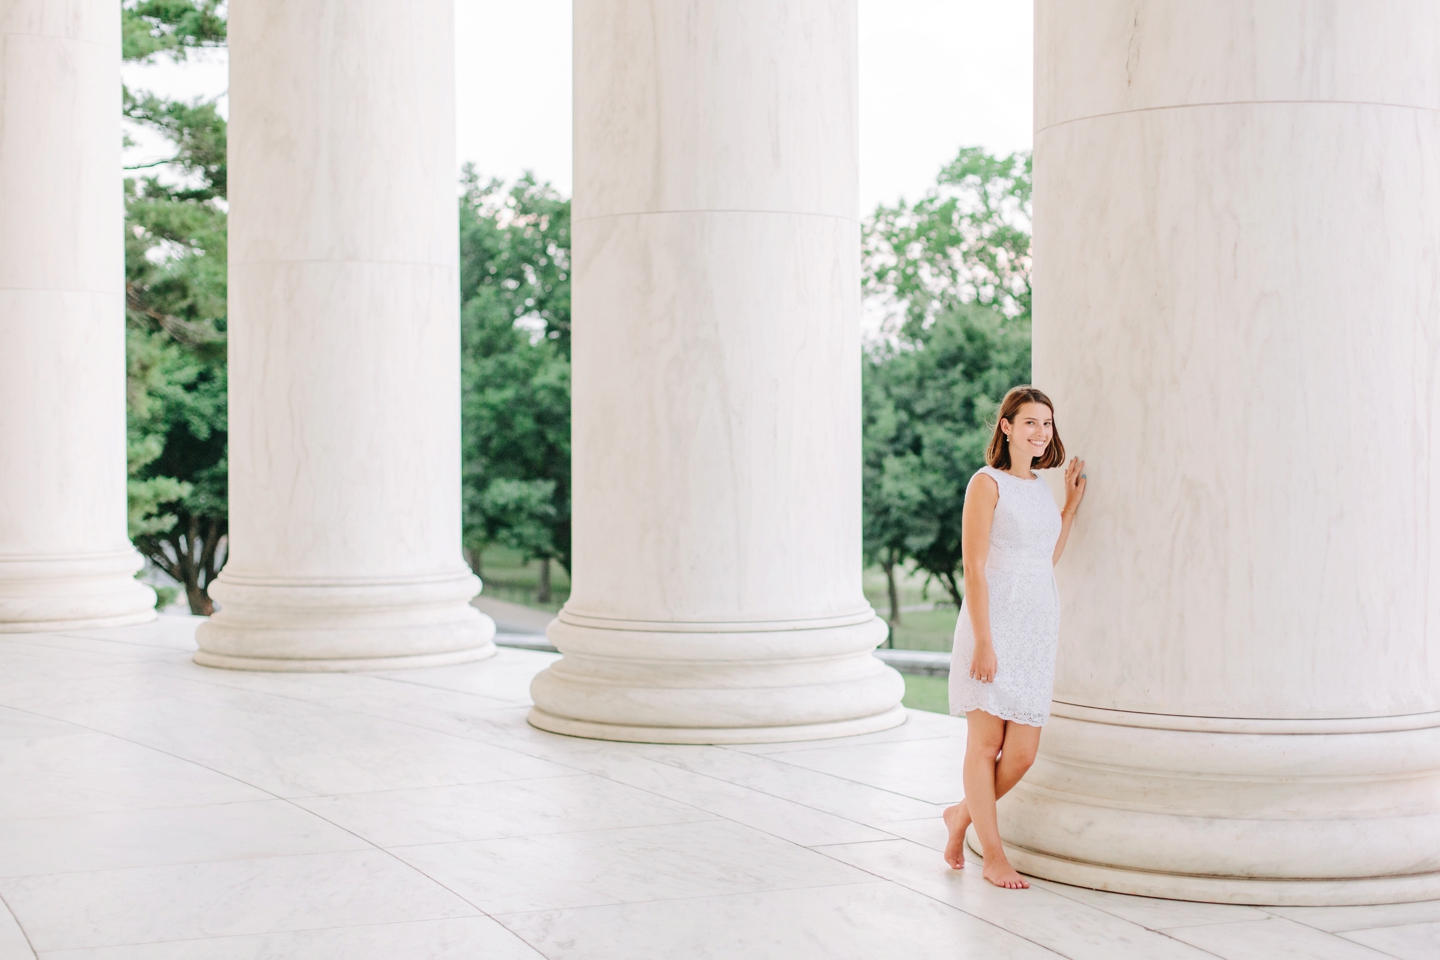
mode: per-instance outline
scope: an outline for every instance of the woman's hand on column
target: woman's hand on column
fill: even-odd
[[[1065,503],[1062,513],[1072,518],[1083,499],[1086,488],[1086,478],[1084,472],[1084,461],[1078,458],[1072,458],[1065,470]]]
[[[1084,471],[1085,462],[1077,457],[1072,459],[1066,467],[1064,483],[1065,491],[1065,504],[1061,512],[1062,526],[1052,556],[1052,564],[1058,563],[1066,544],[1075,515],[1085,494],[1087,480]]]

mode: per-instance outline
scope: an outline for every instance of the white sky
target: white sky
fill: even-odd
[[[920,196],[961,146],[980,145],[998,153],[1030,148],[1032,126],[1032,4],[1027,0],[860,0],[861,211],[868,212],[879,203]],[[568,195],[571,187],[570,0],[457,0],[457,164],[473,161],[482,174],[512,178],[529,168]],[[126,65],[125,78],[132,89],[149,89],[168,96],[212,96],[223,93],[228,83],[224,51],[196,55],[184,64]],[[156,141],[144,141],[126,159],[131,164],[164,156]]]

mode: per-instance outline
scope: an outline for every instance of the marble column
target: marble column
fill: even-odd
[[[106,0],[0,0],[0,633],[134,624],[154,618],[154,592],[133,578],[143,562],[127,539],[123,226],[120,121],[120,28],[118,8]]]
[[[273,670],[345,670],[440,665],[491,655],[494,624],[468,604],[480,586],[461,558],[457,194],[454,143],[453,14],[451,0],[246,0],[230,12],[230,559],[211,591],[221,608],[198,632],[198,662],[211,666]]]
[[[856,14],[854,1],[576,0],[574,11],[575,131],[573,399],[574,528],[573,591],[548,634],[565,657],[534,680],[531,723],[546,730],[602,739],[709,743],[807,739],[872,731],[901,723],[902,680],[871,655],[887,631],[861,593],[859,239],[856,179]]]
[[[1037,6],[1035,184],[1035,381],[1053,395],[1066,445],[1088,459],[1090,491],[1059,574],[1064,607],[1055,706],[1035,769],[1004,804],[1002,820],[1019,869],[1068,883],[1163,897],[1266,904],[1368,903],[1440,897],[1440,251],[1440,5],[1423,0],[1214,0],[1206,3],[1040,0]]]

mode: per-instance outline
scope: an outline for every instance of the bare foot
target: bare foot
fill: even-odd
[[[991,858],[986,856],[982,873],[983,877],[997,887],[1008,889],[1026,889],[1031,885],[1002,857]]]
[[[963,869],[965,864],[964,851],[965,834],[971,822],[968,807],[962,799],[961,803],[946,808],[941,815],[948,831],[948,839],[944,854],[944,858],[950,867],[957,870]]]

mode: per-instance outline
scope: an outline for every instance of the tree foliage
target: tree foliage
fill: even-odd
[[[865,491],[867,548],[873,557],[891,565],[907,559],[940,582],[957,606],[961,598],[961,513],[967,483],[982,465],[998,403],[1009,388],[1028,379],[1030,364],[1029,325],[1003,316],[993,309],[971,303],[953,305],[936,316],[919,343],[904,341],[873,347],[866,359],[866,435]]]
[[[971,302],[1000,311],[1003,316],[1028,321],[1030,310],[1030,232],[1031,156],[1025,151],[998,158],[977,147],[961,149],[956,159],[941,170],[935,187],[913,205],[902,201],[892,207],[880,206],[866,227],[864,246],[864,287],[866,295],[888,305],[901,321],[902,332],[913,340],[938,314],[957,304]]]
[[[128,0],[122,3],[122,55],[125,60],[147,62],[162,54],[177,60],[184,60],[188,49],[224,46],[226,36],[226,19],[220,9],[224,0]]]
[[[528,174],[510,187],[498,180],[482,181],[467,165],[460,208],[462,331],[462,398],[465,542],[473,557],[489,543],[513,547],[528,559],[542,559],[542,595],[550,559],[570,568],[570,399],[569,395],[570,271],[570,203]]]
[[[125,90],[123,109],[127,120],[162,135],[174,150],[172,157],[144,166],[125,182],[125,236],[130,534],[141,554],[183,586],[193,614],[211,613],[208,586],[224,562],[227,530],[226,407],[226,126],[213,101],[179,102]],[[186,49],[223,43],[225,22],[211,0],[151,0],[123,6],[126,59],[145,60],[161,54],[183,60]]]
[[[864,528],[867,559],[882,564],[891,579],[892,623],[899,617],[893,585],[893,568],[907,561],[941,583],[957,606],[961,599],[961,515],[967,481],[984,463],[984,452],[1000,399],[1010,387],[1027,381],[1030,373],[1029,154],[993,157],[978,148],[966,148],[941,173],[936,187],[918,202],[880,208],[865,230],[865,292],[892,312],[886,335],[868,347],[864,363]]]

